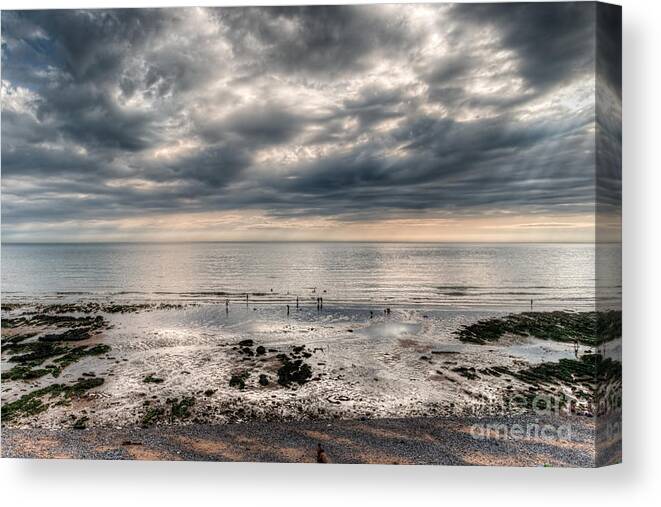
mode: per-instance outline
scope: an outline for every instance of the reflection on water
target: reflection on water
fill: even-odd
[[[542,244],[520,245],[468,245],[369,243],[238,243],[117,244],[2,245],[2,289],[6,297],[46,296],[83,297],[112,295],[113,299],[154,299],[211,301],[240,300],[246,292],[251,293],[251,302],[294,302],[296,296],[307,303],[321,296],[327,302],[339,301],[361,305],[368,302],[389,305],[448,305],[456,307],[492,306],[525,308],[533,298],[536,308],[559,308],[586,309],[594,306],[595,245]],[[615,278],[601,281],[600,302],[620,297],[620,282]],[[605,245],[600,255],[619,262],[619,245]]]
[[[369,337],[378,338],[399,338],[408,335],[416,335],[422,326],[418,323],[392,322],[380,322],[368,326],[360,330],[361,333]]]

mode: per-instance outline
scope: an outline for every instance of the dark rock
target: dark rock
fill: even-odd
[[[288,361],[283,364],[283,366],[278,369],[278,383],[284,386],[288,386],[292,383],[295,382],[302,385],[308,381],[312,376],[312,371],[309,365],[301,360],[297,360],[293,361]]]
[[[82,416],[75,421],[72,427],[79,430],[86,429],[87,427],[87,423],[89,419],[87,416]]]
[[[76,329],[71,329],[59,334],[47,334],[38,338],[39,341],[44,342],[71,341],[81,341],[90,338],[90,328],[74,328]]]
[[[245,381],[250,375],[248,371],[244,371],[237,374],[233,374],[230,379],[229,384],[230,387],[234,387],[243,390],[245,387]]]
[[[451,370],[470,380],[474,380],[480,377],[476,374],[476,372],[475,368],[471,367],[465,367],[462,366],[454,368]]]
[[[163,383],[165,379],[159,378],[154,376],[154,374],[148,374],[143,380],[144,383]]]

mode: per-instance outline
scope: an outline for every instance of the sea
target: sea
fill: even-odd
[[[433,243],[217,242],[181,243],[2,244],[1,253],[1,285],[3,301],[110,299],[118,301],[173,301],[220,302],[250,299],[251,304],[310,302],[322,296],[324,304],[353,306],[376,305],[399,307],[427,306],[460,309],[531,309],[552,309],[593,310],[598,295],[601,305],[617,304],[621,297],[621,277],[620,245],[568,244],[445,244]],[[599,294],[596,290],[595,264],[597,260],[608,269],[600,269]]]

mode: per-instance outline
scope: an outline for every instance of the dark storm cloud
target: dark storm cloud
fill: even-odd
[[[33,222],[120,219],[152,213],[260,210],[275,217],[335,217],[357,221],[427,212],[438,215],[479,216],[495,209],[512,212],[551,213],[584,211],[594,200],[594,131],[593,84],[595,24],[595,5],[570,3],[433,6],[354,6],[283,8],[160,9],[8,12],[2,16],[2,122],[3,216],[5,229]],[[608,140],[599,155],[616,166],[619,130],[616,116],[604,115],[601,128]],[[618,67],[608,63],[620,46],[610,38],[599,58],[601,74],[619,98]]]
[[[278,144],[286,142],[299,132],[304,121],[295,114],[285,109],[269,106],[260,106],[243,108],[233,113],[227,118],[215,125],[207,123],[207,135],[212,138],[229,134],[245,140],[253,147],[263,145]]]
[[[600,5],[597,6],[597,31],[596,35],[597,45],[597,59],[596,66],[599,77],[605,80],[609,87],[621,98],[622,74],[622,67],[621,63],[622,51],[622,28],[621,7],[612,5]]]
[[[579,133],[591,120],[590,115],[566,121],[562,126],[555,124],[518,124],[507,118],[499,118],[467,124],[423,118],[394,134],[410,154],[403,158],[380,157],[368,147],[341,157],[330,157],[305,169],[297,179],[279,181],[275,180],[269,183],[286,195],[295,195],[297,204],[305,203],[316,210],[323,209],[332,215],[341,199],[343,211],[376,208],[381,212],[386,208],[417,209],[455,208],[459,210],[506,204],[511,207],[572,203],[585,199],[594,181],[594,173],[583,169],[592,162],[589,152],[591,141]]]
[[[458,49],[454,54],[438,58],[431,67],[422,71],[421,75],[429,84],[429,100],[440,102],[453,109],[457,106],[494,109],[504,111],[533,100],[559,86],[564,86],[573,77],[594,75],[595,32],[595,5],[588,2],[558,3],[454,4],[451,8],[451,15],[458,23],[458,29],[448,37]],[[494,94],[484,96],[474,94],[460,86],[470,81],[471,73],[490,68],[492,74],[512,81],[520,77],[525,85],[516,93]],[[486,37],[490,28],[498,36],[494,44],[502,50],[513,52],[515,56],[515,70],[484,57],[472,54],[472,47],[465,45],[465,32],[471,28],[477,30],[482,37]]]
[[[387,89],[369,86],[359,92],[358,97],[350,99],[344,101],[343,108],[340,114],[348,116],[353,116],[359,120],[361,128],[368,128],[374,124],[388,119],[392,119],[401,117],[405,115],[406,100],[405,91],[398,89]]]
[[[601,213],[611,211],[621,214],[622,170],[622,133],[621,114],[622,77],[621,73],[622,39],[622,30],[621,7],[612,5],[597,5],[597,35],[598,46],[596,66],[597,73],[596,86],[597,99],[596,106],[596,122],[597,134],[596,151],[597,173],[597,193],[596,198],[597,210]]]
[[[456,80],[465,77],[474,67],[476,62],[466,55],[453,55],[451,56],[443,57],[436,60],[430,68],[425,70],[425,77],[428,83],[433,84],[446,84],[456,82]]]
[[[587,2],[558,3],[456,4],[451,8],[459,21],[495,27],[504,48],[516,52],[520,62],[519,72],[531,87],[540,91],[562,82],[576,73],[592,71],[594,63],[595,4]]]
[[[12,84],[24,86],[36,94],[34,117],[44,135],[59,136],[83,145],[133,151],[145,148],[152,134],[149,130],[151,114],[123,111],[112,97],[108,87],[118,74],[127,52],[140,47],[157,22],[156,12],[118,10],[109,12],[57,11],[47,12],[11,13],[7,16],[3,15],[2,31],[5,42],[3,49],[3,78]],[[3,120],[3,133],[13,140],[12,124]],[[5,142],[3,134],[3,152]]]
[[[363,6],[320,6],[316,7],[272,7],[240,9],[217,9],[218,17],[230,32],[232,42],[239,55],[255,58],[268,70],[272,68],[288,72],[328,75],[366,69],[369,64],[369,58],[392,51],[407,51],[414,43],[415,37],[403,19],[396,17],[390,18],[381,14],[380,9]]]

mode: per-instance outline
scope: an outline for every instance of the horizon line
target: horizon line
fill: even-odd
[[[109,244],[215,244],[219,243],[234,244],[260,244],[294,243],[361,244],[444,244],[451,245],[474,244],[514,245],[537,244],[621,244],[621,241],[429,241],[407,240],[295,240],[191,240],[179,241],[173,240],[151,241],[114,240],[104,241],[0,241],[0,245],[52,245]]]

